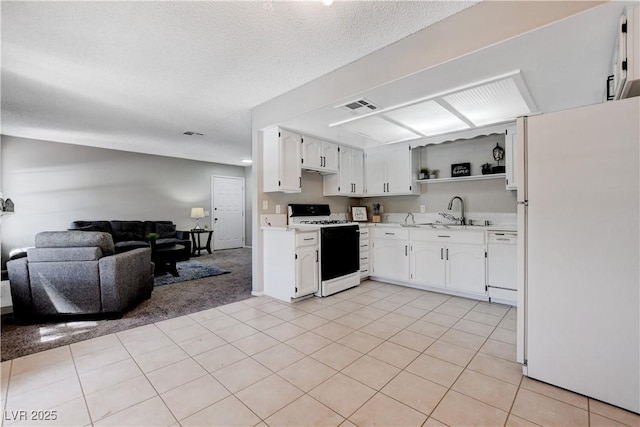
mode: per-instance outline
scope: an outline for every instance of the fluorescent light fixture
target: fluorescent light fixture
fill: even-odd
[[[470,128],[471,127],[458,117],[434,101],[429,101],[387,112],[383,115],[397,122],[401,123],[425,136],[429,136],[461,130]]]
[[[241,162],[247,164],[252,164],[252,159],[242,159]]]
[[[342,124],[341,126],[351,131],[365,136],[372,139],[385,143],[400,142],[421,137],[422,136],[406,128],[387,120],[383,117],[377,116],[371,116],[358,120]]]
[[[405,141],[511,121],[518,117],[537,111],[535,103],[528,90],[519,70],[513,72],[413,100],[408,102],[329,124],[329,127],[338,126],[366,137],[386,143]]]
[[[477,126],[482,126],[509,120],[531,112],[517,85],[512,78],[508,78],[472,88],[448,95],[443,97],[444,101]]]

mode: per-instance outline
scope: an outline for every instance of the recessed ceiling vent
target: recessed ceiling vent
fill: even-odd
[[[368,101],[363,98],[360,98],[338,106],[336,107],[347,111],[356,113],[361,114],[374,111],[380,108],[380,107]]]
[[[183,135],[194,136],[203,136],[203,134],[198,132],[190,131],[185,131],[184,130]]]

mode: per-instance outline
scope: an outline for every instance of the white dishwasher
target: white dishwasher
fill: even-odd
[[[517,233],[512,231],[489,231],[488,236],[487,261],[487,273],[488,295],[492,302],[504,303],[515,306],[517,303]]]

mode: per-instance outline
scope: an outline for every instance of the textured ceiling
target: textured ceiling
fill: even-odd
[[[243,1],[215,2],[2,2],[2,134],[233,164],[251,156],[251,108],[388,45],[470,6],[476,2],[432,1],[336,1],[330,8],[317,1],[297,2]],[[202,132],[204,136],[183,136],[182,131]]]

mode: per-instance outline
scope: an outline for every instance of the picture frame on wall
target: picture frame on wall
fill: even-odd
[[[366,222],[367,220],[367,208],[363,206],[355,206],[353,207],[352,208],[352,220],[355,221],[362,222]]]

